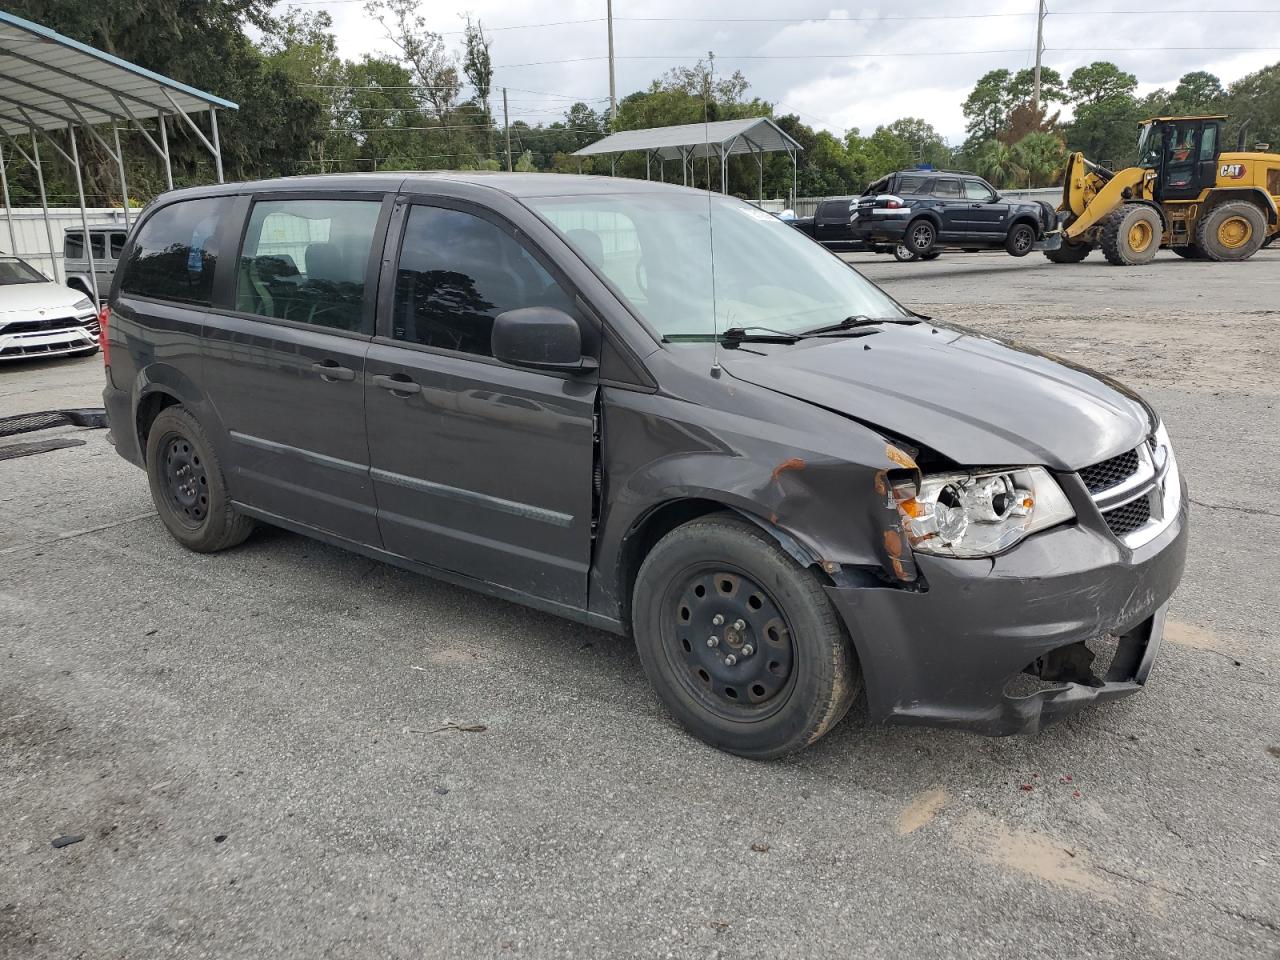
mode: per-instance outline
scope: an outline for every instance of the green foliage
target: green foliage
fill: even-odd
[[[1112,62],[1096,61],[1072,72],[1067,82],[1067,101],[1077,105],[1093,105],[1118,98],[1132,98],[1137,86],[1137,78],[1132,74],[1122,71]]]
[[[1026,68],[1014,73],[1006,69],[992,70],[980,78],[962,107],[971,144],[978,144],[998,136],[1008,127],[1015,110],[1034,101],[1034,69]],[[1041,67],[1041,107],[1066,101],[1066,92],[1060,72],[1049,67]]]

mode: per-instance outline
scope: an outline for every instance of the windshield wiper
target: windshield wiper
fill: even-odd
[[[862,315],[853,315],[844,319],[837,323],[805,331],[798,336],[804,337],[815,336],[846,331],[858,328],[883,324],[894,324],[913,325],[921,321],[915,317],[891,318],[875,318]]]
[[[663,339],[670,342],[718,340],[730,345],[739,343],[752,342],[783,343],[788,344],[793,343],[802,338],[801,334],[776,330],[772,328],[755,325],[743,327],[731,327],[719,333],[688,333],[666,334]]]

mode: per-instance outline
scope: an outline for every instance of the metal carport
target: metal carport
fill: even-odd
[[[57,278],[55,243],[51,224],[40,154],[41,138],[68,162],[74,170],[87,256],[95,295],[98,291],[89,233],[77,134],[79,129],[96,141],[115,163],[120,184],[126,229],[130,222],[128,188],[118,126],[134,127],[164,163],[167,187],[174,186],[165,117],[179,117],[213,157],[218,181],[223,182],[223,172],[216,110],[238,108],[236,104],[161,75],[81,43],[27,20],[0,10],[0,143],[7,143],[34,171]],[[0,182],[11,247],[16,246],[4,154],[0,146]],[[208,112],[208,135],[197,125],[192,115]],[[65,131],[64,143],[51,136],[52,131]],[[110,125],[110,143],[99,128]],[[23,134],[30,137],[29,148],[17,139]],[[152,120],[156,125],[154,132],[146,128]]]
[[[793,180],[791,206],[795,203],[798,162],[798,153],[804,148],[768,117],[749,118],[620,131],[576,151],[573,155],[579,157],[610,155],[616,164],[616,155],[628,152],[645,152],[647,178],[651,177],[651,164],[654,156],[659,158],[661,179],[667,160],[680,159],[682,169],[682,182],[687,185],[692,161],[714,156],[719,159],[722,191],[725,190],[728,157],[737,154],[750,154],[756,159],[759,171],[760,198],[763,202],[763,155],[772,152],[786,152],[793,161]]]

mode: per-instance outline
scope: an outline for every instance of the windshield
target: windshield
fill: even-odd
[[[742,200],[702,193],[654,191],[637,194],[532,198],[524,201],[549,221],[595,268],[643,319],[662,336],[721,333],[730,328],[766,327],[786,334],[834,324],[852,316],[904,318],[908,313],[850,267],[792,227]]]
[[[15,258],[0,258],[0,285],[6,285],[26,283],[37,283],[48,282],[46,277],[22,260]]]
[[[1156,169],[1160,164],[1162,147],[1159,124],[1149,123],[1141,127],[1138,142],[1138,163],[1140,167]]]

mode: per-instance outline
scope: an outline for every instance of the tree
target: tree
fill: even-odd
[[[1137,78],[1132,74],[1122,71],[1113,63],[1105,61],[1096,61],[1089,65],[1081,67],[1072,72],[1067,83],[1067,101],[1078,105],[1093,105],[1117,97],[1132,98],[1137,86]]]
[[[1005,187],[1015,182],[1020,170],[1013,149],[999,140],[992,138],[984,143],[976,155],[975,162],[976,172],[997,187]]]
[[[442,35],[428,29],[425,18],[420,14],[418,0],[368,0],[365,10],[382,25],[386,36],[398,50],[414,75],[420,98],[429,105],[437,121],[444,127],[447,123],[461,91],[461,82],[453,56],[448,53]]]
[[[489,99],[491,91],[493,71],[490,50],[492,41],[485,36],[481,22],[477,20],[473,25],[469,15],[466,20],[465,39],[465,50],[463,60],[463,70],[475,93],[475,97],[482,106],[488,152],[492,154],[492,124]]]
[[[1060,135],[1048,132],[1031,132],[1015,143],[1011,149],[1012,161],[1018,172],[1020,182],[1025,181],[1028,187],[1056,185],[1060,182],[1066,159],[1066,147]]]
[[[1034,97],[1034,69],[1026,68],[1014,73],[1006,69],[990,71],[979,80],[962,107],[966,120],[966,129],[971,142],[977,144],[997,136],[1008,127],[1014,112],[1025,106],[1030,112]],[[1051,67],[1041,67],[1041,107],[1047,112],[1048,104],[1065,101],[1066,95],[1061,75]]]
[[[1199,114],[1217,110],[1226,93],[1218,77],[1206,71],[1193,71],[1182,76],[1168,102],[1168,112],[1172,114]]]
[[[1241,78],[1230,86],[1222,103],[1223,112],[1230,114],[1231,118],[1224,143],[1234,146],[1241,124],[1247,119],[1251,121],[1246,147],[1252,148],[1255,144],[1263,142],[1271,144],[1271,151],[1280,151],[1280,62]]]

